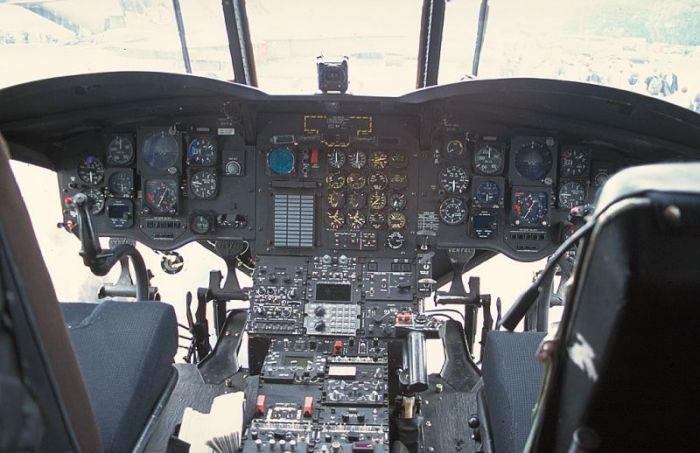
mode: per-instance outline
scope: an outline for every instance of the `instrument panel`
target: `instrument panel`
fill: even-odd
[[[131,238],[159,250],[171,250],[193,240],[244,239],[255,253],[297,256],[306,256],[325,251],[353,256],[411,258],[428,246],[440,248],[470,247],[493,250],[525,262],[543,257],[565,238],[570,209],[592,202],[599,187],[621,164],[605,148],[583,144],[575,139],[544,134],[493,134],[457,124],[433,128],[426,147],[419,135],[422,119],[415,115],[335,115],[259,112],[253,136],[246,136],[241,126],[216,117],[165,125],[142,125],[74,139],[61,159],[59,176],[63,199],[83,190],[92,201],[95,227],[100,235]],[[64,219],[69,228],[76,218],[66,206]]]

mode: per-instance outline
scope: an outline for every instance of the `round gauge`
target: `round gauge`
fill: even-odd
[[[93,188],[85,190],[85,194],[89,201],[90,208],[90,212],[94,215],[99,214],[104,209],[105,201],[105,197],[103,193],[99,189]]]
[[[386,175],[380,172],[374,172],[369,176],[368,181],[371,188],[375,190],[383,190],[386,186],[388,182],[388,179]]]
[[[595,174],[593,182],[596,187],[600,187],[604,185],[605,183],[609,178],[609,174],[608,172],[604,170],[600,170],[599,172]]]
[[[78,164],[77,173],[79,178],[84,182],[91,185],[99,184],[103,180],[105,171],[104,165],[102,163],[99,159],[93,156],[87,156]]]
[[[444,168],[440,173],[439,178],[440,185],[447,193],[461,194],[466,192],[469,184],[469,178],[466,171],[462,168],[457,166],[452,166]]]
[[[360,209],[364,207],[366,203],[366,197],[363,193],[357,192],[351,192],[346,199],[346,203],[349,209]]]
[[[439,215],[441,220],[448,225],[457,225],[463,222],[467,216],[467,207],[465,202],[461,198],[451,197],[444,200],[439,207]]]
[[[345,216],[340,210],[336,209],[332,209],[327,212],[327,217],[329,224],[331,228],[336,230],[341,228],[345,223]]]
[[[585,204],[586,200],[586,191],[584,185],[579,182],[571,181],[564,184],[560,187],[558,198],[560,207],[570,209]]]
[[[144,141],[143,148],[143,158],[145,163],[151,168],[162,171],[167,171],[176,166],[180,157],[180,145],[175,137],[165,131],[161,131],[151,135]]]
[[[131,194],[134,188],[134,183],[133,174],[130,169],[113,173],[109,178],[109,188],[112,193],[119,196],[127,196]]]
[[[123,135],[115,135],[108,144],[107,153],[107,160],[108,164],[121,166],[130,164],[134,158],[134,148],[133,143],[130,137]]]
[[[360,211],[356,209],[352,209],[347,214],[347,218],[350,228],[354,230],[358,230],[363,228],[366,223],[366,218],[364,214]]]
[[[386,223],[386,217],[383,213],[379,212],[371,212],[368,219],[371,227],[377,230],[382,229]]]
[[[389,159],[389,166],[393,168],[404,168],[407,164],[407,158],[406,154],[400,151],[395,151],[390,154]]]
[[[331,189],[338,190],[344,187],[346,179],[340,172],[333,172],[328,174],[326,178],[326,183]]]
[[[345,202],[345,196],[342,192],[332,191],[328,193],[328,203],[329,207],[337,209],[342,207]]]
[[[211,225],[210,221],[208,217],[204,215],[196,215],[192,217],[190,225],[193,233],[198,234],[206,234],[210,231]]]
[[[394,211],[389,214],[387,221],[388,225],[391,230],[398,230],[402,229],[406,226],[407,220],[405,214],[401,212]]]
[[[365,176],[358,173],[350,173],[347,177],[347,183],[350,188],[355,190],[359,190],[363,188],[366,184],[367,180]]]
[[[405,237],[402,233],[398,231],[394,231],[387,236],[386,247],[395,250],[401,249],[404,245],[405,241]]]
[[[514,191],[513,196],[512,212],[513,214],[513,222],[515,225],[530,226],[535,226],[546,225],[549,208],[548,193],[541,191]]]
[[[350,166],[355,169],[360,169],[365,166],[367,162],[367,158],[366,154],[362,151],[355,151],[350,154],[348,158]]]
[[[474,154],[474,166],[476,170],[482,174],[489,175],[497,174],[501,172],[504,166],[505,157],[502,148],[489,144],[483,144]]]
[[[190,179],[190,190],[195,197],[202,199],[212,199],[217,193],[218,180],[216,172],[214,169],[204,169],[191,174]]]
[[[340,150],[335,149],[330,151],[328,155],[328,160],[329,166],[336,169],[340,169],[346,162],[346,153]]]
[[[385,193],[380,191],[374,191],[369,194],[368,203],[371,210],[377,211],[382,209],[386,206],[387,202],[387,198]]]
[[[560,177],[578,177],[587,176],[587,171],[589,166],[590,160],[589,154],[587,150],[578,148],[564,148],[561,153],[560,162]]]
[[[493,181],[488,180],[486,181],[482,181],[477,188],[475,196],[478,202],[483,205],[493,205],[498,204],[500,196],[500,188],[498,184]]]
[[[399,190],[404,189],[407,185],[407,177],[405,174],[397,173],[390,173],[389,178],[389,186],[395,190]]]
[[[453,158],[458,158],[463,156],[465,152],[465,148],[463,144],[460,140],[452,140],[447,143],[445,150],[447,156]]]
[[[397,211],[403,210],[406,206],[407,202],[407,198],[405,194],[401,193],[392,193],[389,198],[388,203],[391,209]]]
[[[209,137],[198,137],[191,142],[188,148],[187,160],[190,165],[199,166],[212,166],[216,164],[217,160],[217,147],[215,142]]]
[[[552,166],[552,154],[549,148],[540,142],[533,141],[528,144],[522,146],[517,152],[515,156],[515,165],[516,169],[520,175],[528,179],[535,180],[541,180],[547,176]]]
[[[154,209],[156,213],[165,214],[172,214],[177,212],[178,198],[179,191],[178,184],[175,180],[167,179],[153,179],[145,181],[145,201]]]
[[[267,162],[271,173],[278,175],[287,175],[293,172],[295,165],[295,156],[291,149],[284,147],[279,147],[270,151],[267,157]]]
[[[371,167],[375,169],[383,169],[387,166],[388,162],[388,158],[387,154],[381,151],[376,151],[371,153],[369,159]]]

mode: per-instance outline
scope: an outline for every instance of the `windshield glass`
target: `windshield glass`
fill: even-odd
[[[656,97],[700,112],[700,2],[696,0],[678,0],[663,2],[652,0],[568,0],[564,3],[556,0],[491,0],[489,4],[489,12],[478,77],[537,77],[572,80],[607,85]],[[480,1],[454,0],[447,3],[444,40],[439,83],[445,83],[460,80],[471,75]],[[455,20],[460,17],[471,16],[474,20]],[[462,30],[470,37],[457,38]]]
[[[344,56],[349,57],[350,92],[358,94],[399,95],[415,89],[422,0],[416,0],[254,0],[246,2],[259,84],[264,91],[275,93],[309,94],[318,91],[316,65],[317,57],[322,55],[326,61],[341,61]]]
[[[0,87],[43,78],[90,72],[122,70],[149,70],[173,72],[186,72],[172,0],[44,0],[30,2],[0,3]],[[224,79],[234,79],[220,0],[180,0],[181,8],[193,73]]]
[[[700,112],[700,0],[659,2],[652,0],[571,0],[564,3],[554,0],[490,0],[485,39],[478,74],[479,78],[529,76],[580,81],[608,85],[657,97]],[[351,94],[397,95],[415,89],[422,0],[250,0],[246,2],[259,86],[269,93],[306,94],[318,92],[316,66],[317,56],[333,62],[348,56]],[[172,0],[47,0],[4,3],[0,2],[0,87],[60,75],[113,70],[150,70],[185,72],[185,64]],[[179,0],[193,73],[230,81],[234,77],[220,0]],[[442,84],[473,77],[472,66],[481,0],[452,0],[447,2],[439,77]]]

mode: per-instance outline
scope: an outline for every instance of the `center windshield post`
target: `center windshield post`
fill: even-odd
[[[422,88],[437,85],[444,23],[445,13],[445,0],[425,0],[423,4],[422,12],[418,54],[418,65],[417,88]]]

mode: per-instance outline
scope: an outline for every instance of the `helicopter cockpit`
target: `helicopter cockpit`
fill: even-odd
[[[221,24],[232,81],[192,74],[205,59],[207,46],[187,44],[189,2],[115,2],[88,47],[84,38],[96,18],[85,18],[68,2],[0,3],[0,12],[44,18],[63,30],[44,35],[35,47],[55,46],[69,32],[86,51],[113,51],[97,38],[107,39],[168,6],[185,73],[127,69],[61,75],[0,88],[0,191],[6,198],[0,206],[1,372],[0,451],[343,452],[690,451],[698,439],[692,418],[681,416],[695,408],[691,390],[699,374],[695,338],[698,263],[693,251],[700,243],[700,115],[659,98],[674,85],[662,74],[646,85],[665,88],[644,94],[586,79],[478,77],[481,54],[487,52],[488,0],[475,9],[476,43],[469,78],[438,84],[440,67],[452,68],[439,51],[451,56],[451,2],[427,0],[415,7],[417,89],[379,94],[353,94],[355,56],[303,58],[315,86],[302,94],[271,94],[258,79],[275,80],[270,71],[306,52],[308,40],[329,38],[304,29],[297,41],[280,46],[275,35],[284,25],[271,20],[265,47],[256,40],[255,19],[268,13],[305,14],[287,5],[224,0],[211,24]],[[61,301],[53,286],[82,284],[73,270],[61,283],[50,276],[32,227],[33,213],[26,208],[9,159],[55,171],[58,193],[46,202],[61,208],[57,226],[83,262],[82,272],[116,279],[102,282],[90,301]],[[479,270],[495,256],[538,265],[538,271],[512,302],[498,297],[510,274],[502,269],[497,285],[483,285]],[[170,287],[189,263],[181,249],[196,244],[205,253],[195,264],[201,278]],[[18,44],[16,34],[0,17],[0,51]],[[358,53],[360,81],[378,58]],[[161,270],[152,269],[145,253],[157,253]],[[371,48],[372,33],[352,48]],[[154,285],[154,270],[170,277]],[[390,51],[379,58],[391,68]],[[563,308],[553,324],[551,308]]]

